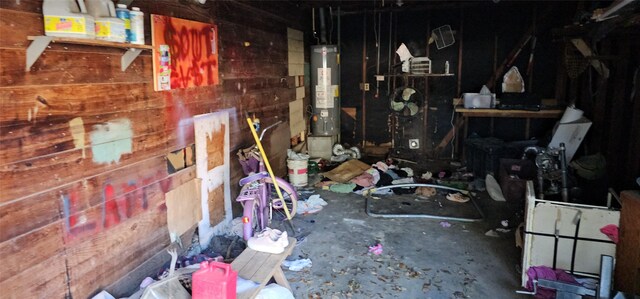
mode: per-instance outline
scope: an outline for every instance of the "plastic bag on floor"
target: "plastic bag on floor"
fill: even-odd
[[[287,267],[290,271],[300,271],[305,268],[308,267],[310,268],[312,265],[312,261],[309,259],[300,259],[296,260],[292,260],[294,261],[287,260],[283,261],[282,265],[283,267]]]
[[[290,290],[284,287],[277,284],[269,284],[262,289],[255,298],[258,299],[294,299],[294,297]]]
[[[316,194],[311,196],[305,201],[298,201],[297,215],[298,214],[309,214],[318,212],[324,208],[322,207],[327,205],[327,202],[323,200],[320,196]]]
[[[236,286],[236,293],[241,293],[258,286],[260,284],[253,282],[254,281],[244,279],[240,277],[237,277]]]

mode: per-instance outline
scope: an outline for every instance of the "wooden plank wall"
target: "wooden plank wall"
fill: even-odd
[[[607,165],[607,180],[612,187],[617,190],[633,189],[637,187],[635,180],[640,173],[640,101],[640,95],[637,91],[639,77],[635,74],[640,66],[640,42],[638,38],[640,33],[636,25],[635,29],[620,29],[614,31],[598,42],[595,49],[605,58],[604,62],[610,70],[610,78],[603,78],[590,66],[577,78],[557,87],[568,97],[557,99],[567,103],[575,101],[576,107],[585,111],[585,116],[592,121],[592,126],[585,139],[578,154],[592,154],[601,153],[606,157]],[[566,76],[566,69],[563,64],[558,70],[559,76]]]
[[[153,92],[151,53],[145,52],[124,72],[120,72],[121,49],[71,45],[51,45],[27,73],[24,69],[28,35],[43,35],[41,0],[1,0],[0,5],[0,261],[4,268],[0,276],[0,288],[3,298],[86,298],[123,276],[169,244],[164,197],[166,192],[196,177],[193,166],[172,174],[167,172],[166,154],[194,143],[192,123],[188,121],[193,115],[231,108],[230,132],[232,159],[232,182],[236,182],[242,174],[233,152],[252,143],[244,118],[245,112],[256,113],[265,124],[276,119],[287,121],[289,102],[295,100],[295,87],[288,85],[287,70],[287,26],[302,30],[304,14],[290,7],[285,15],[282,3],[259,9],[247,2],[209,1],[204,6],[192,1],[133,1],[145,13],[147,41],[150,45],[149,13],[160,14],[205,22],[215,22],[219,27],[220,85],[163,92]],[[284,156],[289,143],[265,141],[275,159],[279,175],[285,174]],[[279,129],[273,140],[289,140],[289,129]]]

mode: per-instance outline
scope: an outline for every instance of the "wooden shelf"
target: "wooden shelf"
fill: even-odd
[[[449,74],[444,74],[435,73],[431,74],[402,74],[386,75],[383,76],[387,77],[408,77],[412,78],[429,77],[447,77],[456,75],[451,73]]]
[[[486,117],[519,118],[560,118],[565,111],[562,109],[549,109],[547,110],[543,109],[538,111],[518,110],[510,110],[488,109],[470,109],[459,106],[455,108],[455,112],[459,113],[466,117]]]
[[[75,38],[61,37],[47,37],[51,38],[51,42],[55,43],[72,44],[84,45],[97,46],[108,47],[129,49],[133,48],[140,49],[153,49],[153,46],[149,45],[144,45],[125,43],[106,41],[94,39]],[[27,39],[33,41],[44,36],[28,36]]]
[[[28,72],[35,62],[49,45],[51,43],[83,45],[102,47],[120,48],[126,50],[121,59],[121,70],[124,72],[137,56],[144,50],[152,50],[154,46],[148,45],[144,45],[106,41],[93,39],[74,38],[62,37],[40,36],[28,36],[27,39],[32,41],[27,49],[26,62],[26,66],[25,70]]]

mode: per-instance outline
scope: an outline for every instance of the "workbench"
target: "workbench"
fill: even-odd
[[[564,109],[543,109],[539,111],[517,110],[485,109],[475,109],[465,108],[462,106],[456,106],[455,108],[456,118],[461,117],[462,122],[460,128],[463,124],[463,135],[455,134],[463,138],[458,138],[458,142],[467,138],[468,130],[468,118],[472,117],[491,118],[490,129],[490,135],[493,136],[494,126],[494,118],[514,118],[525,119],[525,133],[524,135],[526,140],[530,139],[530,127],[531,119],[558,119],[564,114]]]

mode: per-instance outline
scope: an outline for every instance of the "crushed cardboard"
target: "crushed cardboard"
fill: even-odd
[[[358,160],[354,159],[345,162],[334,169],[328,172],[323,173],[323,176],[333,181],[340,183],[346,183],[355,177],[361,174],[366,170],[370,168],[371,166]]]

